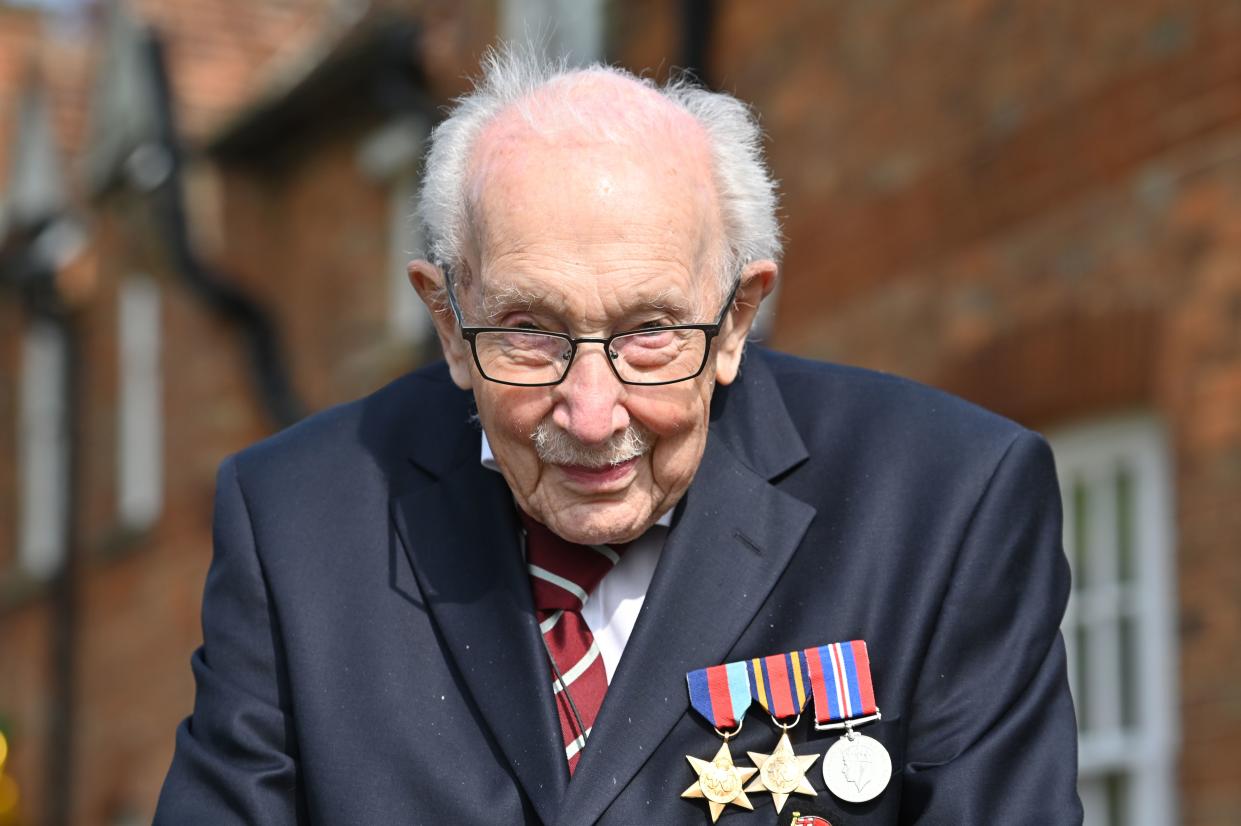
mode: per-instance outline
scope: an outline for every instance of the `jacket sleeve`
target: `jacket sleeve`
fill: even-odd
[[[191,659],[197,692],[192,714],[178,727],[173,762],[162,789],[155,817],[156,826],[259,824],[278,826],[299,822],[298,774],[278,624],[269,602],[264,575],[258,559],[247,506],[233,457],[225,461],[218,474],[213,533],[214,555],[207,578],[202,609],[203,643]]]
[[[1083,815],[1076,789],[1076,720],[1067,682],[1065,651],[1059,628],[1069,593],[1069,570],[1062,548],[1060,496],[1050,449],[1038,435],[1022,431],[1001,458],[969,522],[955,564],[952,581],[932,636],[910,712],[901,820],[907,824],[1005,824],[1081,824]]]

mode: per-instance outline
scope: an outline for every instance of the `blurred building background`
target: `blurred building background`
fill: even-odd
[[[1233,826],[1241,822],[1241,155],[1241,3],[1236,0],[952,0],[935,4],[908,0],[628,0],[148,0],[0,4],[0,734],[0,825],[149,823],[178,722],[190,710],[200,594],[211,551],[210,520],[214,470],[222,457],[312,411],[362,394],[436,354],[426,319],[402,271],[419,242],[410,218],[424,136],[495,37],[539,36],[548,50],[665,74],[689,66],[707,85],[736,93],[760,111],[783,192],[788,254],[766,337],[791,352],[903,374],[963,395],[1050,435],[1060,464],[1075,592],[1065,625],[1081,731],[1081,787],[1092,825]]]

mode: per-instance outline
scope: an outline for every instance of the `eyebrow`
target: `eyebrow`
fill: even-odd
[[[508,285],[498,288],[483,297],[484,317],[488,325],[495,325],[503,315],[514,310],[543,310],[559,316],[565,315],[566,307],[563,300],[513,285]],[[657,310],[683,317],[691,310],[687,301],[672,298],[675,291],[672,287],[666,287],[656,294],[624,303],[622,318]]]
[[[484,317],[488,324],[494,325],[502,315],[515,309],[529,310],[538,305],[542,304],[542,297],[534,292],[510,285],[506,285],[484,295],[483,302]]]
[[[666,287],[655,295],[637,303],[633,309],[667,310],[679,314],[684,314],[690,311],[688,303],[682,300],[673,300],[671,297],[675,291],[670,287]]]

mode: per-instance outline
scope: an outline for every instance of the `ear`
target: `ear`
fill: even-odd
[[[440,268],[424,260],[415,260],[408,263],[407,270],[410,282],[430,312],[454,383],[464,390],[472,388],[472,357],[469,345],[461,336],[455,317],[448,302],[445,276]]]
[[[715,360],[716,380],[719,384],[730,384],[737,377],[746,340],[757,314],[759,304],[774,288],[779,267],[771,260],[761,260],[750,263],[742,272],[739,287],[734,300],[734,305],[727,316],[717,339]]]

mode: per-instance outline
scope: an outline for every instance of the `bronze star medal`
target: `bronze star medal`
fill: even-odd
[[[795,651],[751,659],[748,663],[753,698],[771,715],[772,723],[783,731],[772,753],[747,752],[760,771],[759,776],[745,790],[770,792],[778,814],[791,794],[817,795],[804,774],[818,756],[800,757],[794,753],[787,732],[797,725],[812,692],[804,652]]]
[[[681,794],[685,798],[704,798],[708,800],[712,822],[716,822],[727,804],[732,803],[746,809],[754,810],[745,792],[744,785],[758,770],[754,768],[738,768],[734,763],[726,740],[711,761],[686,755],[699,779]]]
[[[735,765],[728,746],[729,739],[740,732],[745,714],[751,702],[751,694],[748,670],[746,662],[733,662],[688,672],[687,679],[691,707],[710,724],[724,741],[713,759],[709,761],[686,755],[687,759],[697,776],[697,780],[681,794],[682,798],[705,798],[708,802],[712,823],[716,822],[726,806],[730,803],[753,811],[753,807],[745,792],[744,785],[758,770],[754,768],[740,768]]]
[[[747,752],[750,758],[759,768],[759,775],[744,791],[766,791],[771,793],[777,814],[781,811],[790,794],[794,793],[814,796],[818,794],[806,778],[805,773],[817,759],[818,755],[799,756],[795,754],[786,731],[781,736],[773,752],[769,755],[755,752]]]

